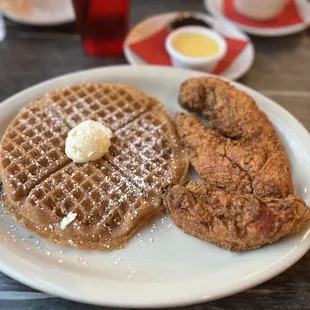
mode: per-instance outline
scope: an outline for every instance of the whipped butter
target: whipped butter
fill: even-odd
[[[99,159],[103,157],[108,151],[111,144],[111,139],[113,135],[111,130],[99,122],[89,120],[81,123],[74,127],[68,134],[66,141],[65,151],[67,156],[71,159],[76,163],[82,163],[90,161],[94,161]]]

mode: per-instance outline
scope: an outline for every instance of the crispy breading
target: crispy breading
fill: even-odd
[[[186,232],[206,241],[212,242],[233,251],[238,251],[259,248],[265,244],[272,243],[285,236],[298,232],[310,218],[310,210],[302,199],[295,196],[288,159],[275,130],[267,117],[258,107],[253,99],[228,83],[214,78],[202,78],[190,79],[184,82],[180,88],[179,95],[179,100],[182,106],[191,111],[199,112],[208,120],[210,128],[205,125],[193,116],[182,113],[178,114],[176,121],[178,133],[188,152],[190,161],[195,170],[201,176],[203,183],[190,182],[187,186],[177,185],[169,189],[164,198],[166,207],[173,221]]]
[[[305,224],[309,220],[310,214],[309,209],[303,200],[291,194],[285,198],[271,198],[267,197],[263,198],[256,197],[251,194],[241,194],[234,192],[230,192],[215,188],[207,184],[190,181],[186,186],[181,185],[177,185],[167,191],[165,198],[165,204],[170,215],[175,224],[181,228],[186,232],[203,240],[217,244],[218,246],[226,248],[232,251],[238,251],[255,249],[267,244],[273,243],[286,236],[298,232]]]
[[[258,107],[253,99],[240,90],[221,80],[212,78],[194,78],[188,80],[182,84],[179,93],[179,99],[183,106],[191,110],[200,111],[209,122],[210,127],[219,132],[218,136],[224,149],[224,156],[235,166],[239,167],[239,170],[247,174],[251,180],[253,192],[255,195],[263,197],[285,197],[294,192],[288,159],[277,135],[275,130],[267,117]],[[209,136],[214,135],[213,131],[207,129],[191,116],[185,115],[181,115],[177,118],[178,130],[185,142],[191,145],[193,141],[201,133],[195,133],[196,130],[204,132],[204,136],[203,141],[199,141],[200,144],[206,144],[206,148],[210,148],[209,153],[214,153],[214,144],[209,144]],[[221,169],[218,165],[214,165],[214,169],[210,173],[218,173],[217,169]],[[201,173],[202,179],[208,179],[210,174],[205,175]],[[195,129],[190,127],[195,126]]]

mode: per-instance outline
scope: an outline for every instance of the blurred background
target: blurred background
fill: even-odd
[[[76,27],[74,22],[57,26],[31,26],[21,22],[17,22],[4,18],[4,22],[0,22],[0,29],[2,26],[2,36],[7,35],[1,40],[0,34],[0,83],[1,87],[0,96],[1,100],[29,86],[42,81],[68,72],[101,66],[128,63],[124,56],[98,57],[93,57],[85,53],[81,46],[80,36],[76,33]],[[252,67],[240,81],[275,98],[280,100],[285,107],[290,108],[293,97],[278,97],[277,91],[283,90],[287,91],[292,90],[296,92],[310,92],[309,86],[310,58],[310,28],[289,36],[279,37],[267,37],[251,36],[255,49],[255,59]],[[136,0],[131,0],[129,12],[130,29],[148,16],[173,11],[192,11],[208,13],[202,0],[158,0],[154,1]],[[299,97],[301,108],[305,106],[309,99],[305,93],[306,98]],[[0,0],[2,7],[4,2],[22,2],[19,0]],[[305,113],[300,113],[299,117],[302,121]]]

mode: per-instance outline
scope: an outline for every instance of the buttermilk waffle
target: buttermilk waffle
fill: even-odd
[[[58,243],[85,248],[107,250],[122,247],[137,229],[162,211],[162,188],[170,184],[175,184],[183,180],[187,172],[188,165],[186,156],[181,148],[174,127],[159,101],[129,86],[116,83],[89,83],[59,89],[48,93],[42,98],[26,106],[11,123],[2,139],[0,147],[0,174],[5,194],[4,200],[6,209],[24,226],[42,236]],[[112,130],[114,135],[109,152],[105,157],[97,161],[80,164],[73,163],[65,154],[65,140],[69,131],[78,124],[89,119],[101,122]],[[68,226],[61,224],[71,216]]]

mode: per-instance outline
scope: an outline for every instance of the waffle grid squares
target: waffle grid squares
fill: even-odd
[[[4,153],[1,159],[2,166],[7,169],[10,175],[10,181],[11,186],[17,188],[13,193],[13,197],[17,199],[23,195],[27,195],[33,187],[42,179],[46,176],[67,164],[69,160],[64,153],[64,138],[68,132],[69,128],[63,124],[58,124],[59,120],[52,121],[51,117],[46,112],[42,112],[37,106],[29,106],[21,113],[21,117],[14,122],[15,127],[11,128],[2,146]],[[40,119],[40,122],[35,122],[34,119]]]
[[[115,219],[121,219],[129,208],[141,195],[121,174],[108,164],[102,160],[96,166],[87,164],[78,166],[71,164],[56,173],[44,181],[30,193],[29,202],[35,207],[39,205],[44,209],[48,209],[56,215],[62,218],[68,215],[69,212],[77,213],[78,221],[84,225],[91,226],[95,225],[109,227],[115,222]]]
[[[65,244],[72,240],[66,239],[66,235],[79,243],[85,238],[89,242],[87,231],[92,231],[91,236],[97,238],[94,243],[114,237],[108,233],[125,229],[128,238],[120,242],[124,244],[130,236],[123,224],[130,216],[136,228],[141,226],[136,211],[141,209],[150,213],[149,218],[158,212],[158,189],[168,181],[171,167],[165,160],[172,161],[171,138],[169,128],[164,124],[170,122],[156,100],[141,93],[133,88],[118,84],[97,83],[78,85],[56,90],[24,109],[19,116],[11,125],[1,146],[1,165],[10,177],[9,182],[14,191],[13,196],[20,205],[22,217],[37,225],[29,227],[40,234],[50,230],[49,238]],[[84,164],[71,163],[64,152],[66,136],[71,128],[81,122],[90,119],[99,121],[112,129],[114,136],[108,155],[101,160]],[[70,212],[77,213],[74,223],[63,232],[59,224]],[[54,226],[59,228],[57,235],[53,235]],[[3,179],[8,179],[1,171]]]
[[[169,169],[169,165],[167,164],[167,160],[171,160],[172,152],[164,138],[165,136],[163,131],[166,129],[160,120],[161,114],[157,114],[150,112],[146,112],[141,119],[137,119],[123,128],[117,131],[108,156],[109,162],[119,168],[124,174],[132,179],[136,186],[143,190],[150,190],[159,186],[164,183],[163,176],[167,177],[167,173]],[[142,140],[145,148],[142,148]]]
[[[96,121],[100,121],[113,130],[117,130],[150,108],[154,103],[149,97],[143,98],[140,93],[136,100],[129,89],[120,91],[120,87],[118,84],[109,86],[104,86],[101,84],[89,85],[91,84],[86,84],[82,85],[78,85],[52,93],[48,99],[52,106],[56,111],[56,113],[60,113],[63,118],[67,120],[70,127],[74,127],[79,123],[85,120],[91,119]]]

